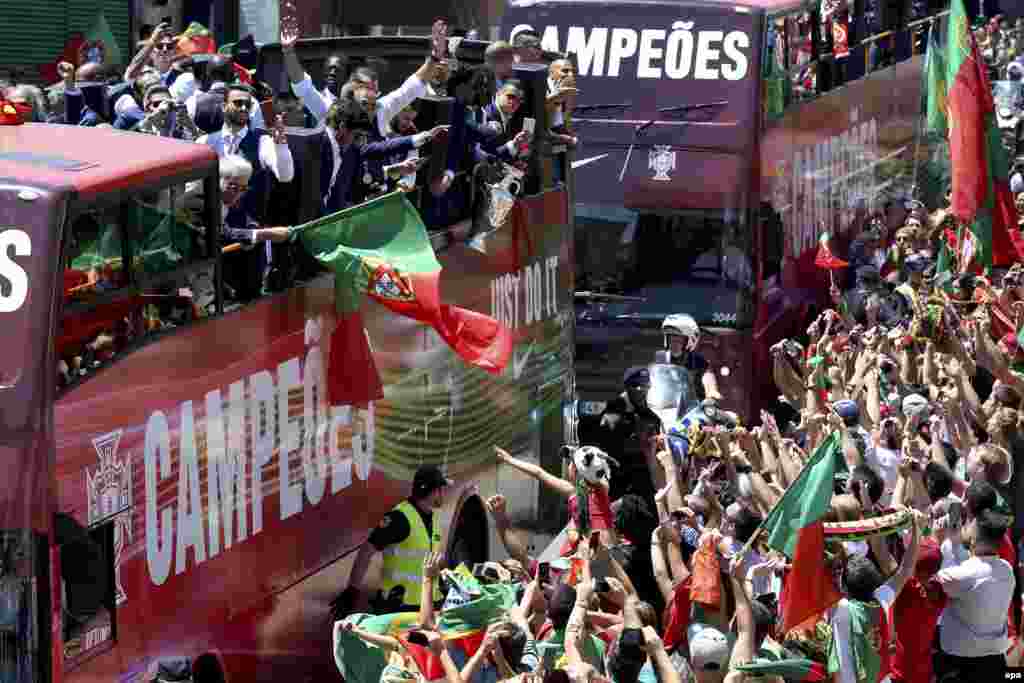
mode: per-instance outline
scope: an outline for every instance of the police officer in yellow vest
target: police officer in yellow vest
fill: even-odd
[[[376,528],[370,534],[368,540],[359,550],[352,569],[348,587],[335,603],[357,611],[366,611],[367,604],[378,614],[406,611],[418,611],[421,599],[423,579],[422,567],[426,554],[439,551],[441,536],[434,524],[433,513],[443,506],[447,489],[452,483],[436,465],[424,465],[417,470],[414,477],[412,495],[387,513]],[[382,554],[381,584],[376,591],[364,591],[363,581],[375,553]],[[435,585],[433,598],[436,603],[442,596]]]

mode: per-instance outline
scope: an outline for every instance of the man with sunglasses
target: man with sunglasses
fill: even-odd
[[[279,182],[291,182],[294,176],[294,163],[283,124],[279,119],[272,132],[250,126],[250,113],[254,107],[255,97],[252,87],[242,84],[228,85],[223,106],[224,124],[219,131],[199,137],[195,142],[210,145],[221,158],[229,154],[239,154],[253,166],[254,172],[249,193],[242,199],[247,211],[258,220],[262,220],[265,211],[264,204],[270,189],[270,174]]]
[[[161,23],[135,56],[125,72],[124,79],[128,82],[133,82],[147,65],[152,65],[160,75],[163,83],[168,87],[175,101],[184,103],[196,89],[197,85],[193,74],[174,67],[178,49],[178,38],[173,35],[169,24]]]

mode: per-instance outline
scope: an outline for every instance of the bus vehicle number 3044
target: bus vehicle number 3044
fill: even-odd
[[[715,324],[729,324],[736,325],[738,317],[736,313],[723,313],[717,312],[712,314],[712,322]]]

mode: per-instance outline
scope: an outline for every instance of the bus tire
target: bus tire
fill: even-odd
[[[481,497],[475,495],[466,499],[459,510],[457,519],[453,527],[454,531],[449,539],[447,551],[447,563],[449,567],[457,567],[461,562],[471,569],[475,563],[481,563],[489,560],[489,539],[488,514]]]
[[[207,653],[198,657],[193,664],[193,677],[194,683],[226,683],[226,678],[224,674],[223,669],[217,656],[211,653]]]

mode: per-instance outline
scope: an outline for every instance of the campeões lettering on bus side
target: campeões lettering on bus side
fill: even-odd
[[[173,564],[175,575],[187,571],[189,550],[196,566],[264,530],[264,488],[272,482],[264,479],[263,468],[271,463],[275,449],[274,432],[280,433],[278,478],[279,511],[282,521],[320,503],[327,492],[327,477],[331,479],[329,495],[337,494],[352,485],[353,475],[363,482],[370,478],[375,451],[374,403],[365,411],[346,406],[334,409],[330,418],[322,400],[323,356],[318,345],[308,350],[303,364],[297,356],[278,365],[276,375],[264,369],[230,385],[226,403],[219,388],[205,395],[206,510],[203,506],[195,410],[191,400],[180,403],[177,433],[177,497],[168,504],[158,505],[159,482],[172,478],[172,431],[168,415],[159,409],[150,414],[145,429],[143,462],[145,478],[145,539],[147,564],[152,584],[161,585],[169,578]],[[294,418],[289,416],[290,391],[303,389],[302,413]],[[351,453],[338,448],[341,430],[352,428]],[[291,472],[290,461],[297,450],[302,464],[300,477]]]
[[[543,49],[553,52],[576,53],[579,75],[614,78],[624,74],[623,63],[635,58],[637,79],[682,79],[739,81],[747,76],[750,63],[749,52],[751,37],[744,31],[695,30],[695,21],[676,20],[668,29],[646,29],[569,26],[564,31],[564,50],[559,26],[546,26],[541,34]],[[514,41],[517,34],[525,30],[535,31],[530,24],[519,24],[512,29],[509,39]]]

